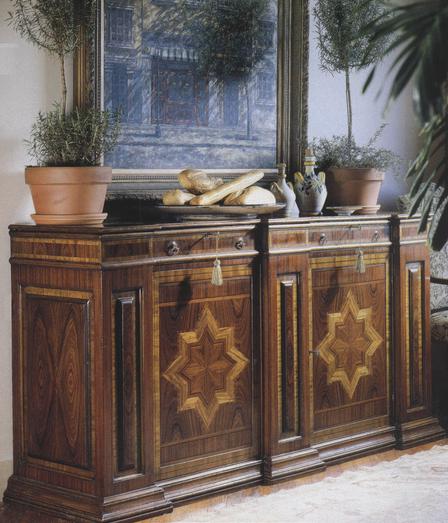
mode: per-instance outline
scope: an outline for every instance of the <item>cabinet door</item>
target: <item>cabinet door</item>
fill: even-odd
[[[154,334],[155,361],[159,361],[159,400],[158,404],[160,421],[156,438],[156,449],[160,471],[160,479],[257,457],[258,453],[258,424],[255,413],[257,400],[254,343],[254,303],[252,270],[249,266],[229,265],[223,267],[224,283],[221,287],[211,285],[211,268],[183,268],[158,273],[155,285],[155,302],[156,322]]]
[[[311,362],[313,390],[312,402],[314,441],[323,441],[331,437],[347,434],[367,429],[371,426],[389,425],[389,265],[387,253],[365,255],[366,273],[359,273],[356,269],[356,256],[346,256],[327,258],[315,258],[311,263],[310,284],[310,318]]]

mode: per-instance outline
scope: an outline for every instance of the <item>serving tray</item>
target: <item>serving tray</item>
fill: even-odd
[[[223,206],[219,205],[201,206],[191,206],[187,205],[181,206],[171,206],[159,205],[154,207],[163,214],[174,215],[185,220],[191,220],[216,218],[216,216],[226,217],[242,216],[251,217],[270,214],[273,214],[285,208],[286,204],[277,204],[273,205],[256,205],[234,206]]]

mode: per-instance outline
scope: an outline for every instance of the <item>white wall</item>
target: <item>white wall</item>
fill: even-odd
[[[384,115],[387,87],[379,100],[375,100],[379,89],[384,82],[386,72],[390,65],[390,59],[378,69],[376,82],[364,96],[362,92],[362,87],[369,70],[354,74],[352,83],[354,116],[354,138],[361,144],[366,144],[384,121],[389,123],[378,142],[378,146],[390,149],[398,154],[404,160],[401,175],[397,176],[387,173],[380,199],[384,209],[396,210],[395,203],[396,197],[407,192],[406,185],[403,178],[410,161],[415,158],[418,148],[418,131],[417,122],[412,109],[412,96],[408,90]],[[347,134],[345,95],[345,79],[343,75],[332,75],[321,70],[316,41],[315,23],[312,16],[310,27],[311,34],[310,43],[310,86],[309,109],[309,137],[330,137],[336,134]],[[311,0],[310,6],[311,12],[316,0]]]
[[[0,496],[6,485],[6,480],[12,471],[11,354],[10,271],[8,258],[10,253],[8,227],[10,223],[27,221],[33,209],[28,189],[24,183],[24,166],[30,163],[23,140],[28,136],[31,125],[38,111],[49,109],[58,95],[58,69],[54,61],[19,38],[7,25],[5,21],[10,4],[9,0],[0,0],[0,254],[0,424]]]

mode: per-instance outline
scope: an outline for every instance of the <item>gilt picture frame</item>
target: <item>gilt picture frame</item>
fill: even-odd
[[[170,12],[179,11],[179,1],[195,12],[204,0],[97,0],[94,32],[88,36],[81,35],[82,44],[74,59],[74,102],[80,107],[89,105],[114,110],[121,101],[122,123],[122,135],[118,147],[105,161],[113,167],[113,182],[108,191],[108,199],[127,199],[158,200],[164,191],[178,186],[177,175],[182,168],[200,168],[228,180],[253,168],[264,169],[266,186],[276,178],[277,163],[287,163],[289,173],[300,168],[307,139],[309,14],[308,0],[267,0],[269,7],[261,22],[266,25],[265,52],[250,80],[252,92],[245,97],[244,81],[237,84],[226,79],[212,82],[207,74],[206,87],[202,81],[203,71],[197,72],[202,51],[196,45],[208,45],[202,36],[194,40],[196,47],[190,45],[191,37],[187,38],[178,29],[175,39],[172,32],[180,24],[170,20]],[[250,102],[253,106],[249,120]],[[207,143],[201,141],[205,136]]]

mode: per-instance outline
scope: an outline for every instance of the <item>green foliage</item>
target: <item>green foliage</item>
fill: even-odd
[[[448,0],[424,0],[407,5],[397,6],[392,9],[389,17],[382,16],[365,27],[363,31],[371,40],[373,46],[385,37],[394,37],[384,54],[396,53],[390,71],[394,76],[389,96],[390,100],[395,100],[411,82],[414,86],[416,110],[422,124],[423,147],[407,174],[411,184],[410,196],[412,200],[411,215],[419,211],[422,213],[420,231],[426,230],[431,213],[435,211],[435,219],[431,222],[430,239],[432,246],[435,250],[440,250],[448,239],[448,54]],[[368,88],[377,70],[373,66],[363,90]]]
[[[213,76],[219,79],[233,77],[241,77],[245,78],[251,75],[258,64],[264,56],[266,49],[264,44],[266,31],[263,21],[266,15],[268,7],[268,0],[229,0],[223,5],[215,0],[206,0],[192,21],[192,32],[197,40],[194,44],[198,50],[199,67],[204,74]]]
[[[401,164],[401,160],[396,154],[389,150],[373,146],[379,137],[383,126],[365,146],[357,145],[355,141],[349,142],[347,136],[334,136],[330,138],[313,139],[312,146],[317,159],[317,166],[319,170],[325,171],[331,167],[344,168],[374,168],[384,172],[388,170],[396,172]]]
[[[380,1],[352,0],[318,0],[314,9],[318,39],[318,44],[322,69],[331,73],[340,73],[348,71],[359,71],[377,62],[381,59],[386,44],[385,40],[379,40],[372,45],[367,35],[360,30],[369,22],[376,19],[386,11]]]
[[[65,114],[59,106],[55,106],[54,110],[45,114],[39,113],[37,120],[33,125],[30,138],[27,142],[30,154],[37,160],[38,165],[49,166],[86,166],[99,165],[103,155],[113,149],[118,139],[120,130],[119,114],[91,109],[82,110],[75,108],[70,114]]]
[[[78,46],[80,29],[92,23],[92,19],[94,0],[85,0],[81,3],[71,0],[11,0],[13,8],[8,14],[8,22],[24,39],[28,40],[38,47],[58,56],[71,54]]]
[[[92,31],[96,4],[95,0],[11,0],[13,8],[9,13],[8,22],[21,36],[37,46],[58,57],[60,64],[62,95],[61,105],[56,105],[54,110],[46,114],[39,113],[37,120],[33,125],[28,143],[30,154],[36,159],[39,165],[52,166],[84,166],[99,165],[103,155],[114,147],[118,139],[120,128],[119,115],[91,108],[81,110],[77,108],[67,114],[67,90],[65,72],[66,58],[78,48],[82,31]]]
[[[82,30],[91,30],[94,18],[95,0],[12,0],[12,9],[8,14],[7,22],[22,37],[38,47],[58,57],[60,64],[62,109],[65,113],[67,107],[67,92],[65,67],[66,57],[74,52],[79,44],[80,35]]]

